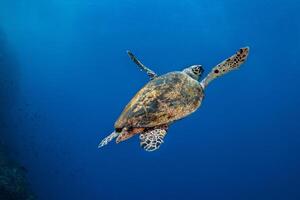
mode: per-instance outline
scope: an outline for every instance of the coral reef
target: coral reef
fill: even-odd
[[[0,200],[32,200],[36,199],[29,189],[26,178],[26,169],[19,164],[20,163],[15,162],[9,157],[7,148],[5,150],[3,143],[8,144],[14,144],[10,136],[14,133],[14,124],[11,123],[11,113],[15,107],[15,103],[17,99],[18,89],[18,72],[19,67],[15,58],[12,50],[7,42],[4,32],[2,31],[0,26]],[[14,146],[12,145],[6,145],[9,146]]]
[[[26,178],[26,169],[10,159],[8,157],[6,153],[3,148],[4,147],[0,147],[0,200],[34,200],[36,199],[32,192],[29,189]]]

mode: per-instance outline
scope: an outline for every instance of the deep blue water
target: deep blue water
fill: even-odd
[[[250,1],[230,0],[141,1],[127,0],[53,0],[49,1],[27,0],[0,0],[0,58],[2,62],[1,71],[2,121],[0,125],[1,137],[10,150],[11,155],[26,167],[31,188],[41,200],[63,200],[166,199],[220,199],[293,200],[300,199],[300,89],[300,57],[300,2],[296,0],[254,0]],[[248,61],[240,69],[214,81],[206,90],[206,96],[200,109],[189,117],[172,125],[164,143],[158,151],[149,154],[140,148],[138,136],[118,145],[112,144],[102,149],[97,148],[99,141],[113,131],[113,124],[128,101],[148,81],[148,77],[137,69],[126,54],[126,50],[131,50],[148,66],[160,74],[181,69],[193,64],[202,64],[207,72],[214,66],[243,46],[251,46]]]

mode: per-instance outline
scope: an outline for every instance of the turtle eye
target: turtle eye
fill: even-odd
[[[193,66],[192,70],[194,74],[198,75],[202,73],[204,71],[201,65],[198,65],[194,67]]]

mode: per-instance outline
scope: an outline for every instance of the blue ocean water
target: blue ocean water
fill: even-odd
[[[227,0],[144,1],[124,0],[57,0],[45,1],[29,0],[9,1],[1,0],[0,4],[1,116],[0,130],[2,143],[8,148],[11,156],[26,168],[29,185],[40,200],[60,200],[169,199],[226,199],[230,200],[253,199],[282,199],[295,200],[300,199],[300,95],[299,90],[300,54],[300,2],[296,0],[255,0],[249,1]],[[137,69],[125,53],[130,50],[138,56],[141,61],[159,74],[182,69],[193,64],[202,64],[207,74],[212,67],[244,46],[251,46],[250,54],[246,63],[240,69],[214,81],[206,90],[205,98],[200,109],[189,117],[172,125],[164,143],[158,151],[149,153],[139,147],[139,139],[136,137],[117,145],[111,144],[102,149],[96,148],[101,139],[113,131],[113,124],[128,101],[148,81],[148,77]]]

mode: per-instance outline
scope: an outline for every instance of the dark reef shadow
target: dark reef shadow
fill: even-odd
[[[28,171],[17,162],[11,159],[9,153],[13,148],[13,141],[11,141],[9,136],[14,135],[14,129],[12,121],[12,117],[16,108],[17,103],[18,99],[19,89],[19,72],[20,68],[12,50],[7,42],[5,35],[0,27],[0,199],[11,200],[31,200],[35,199],[34,195],[33,195],[28,186],[26,178],[26,172]]]

